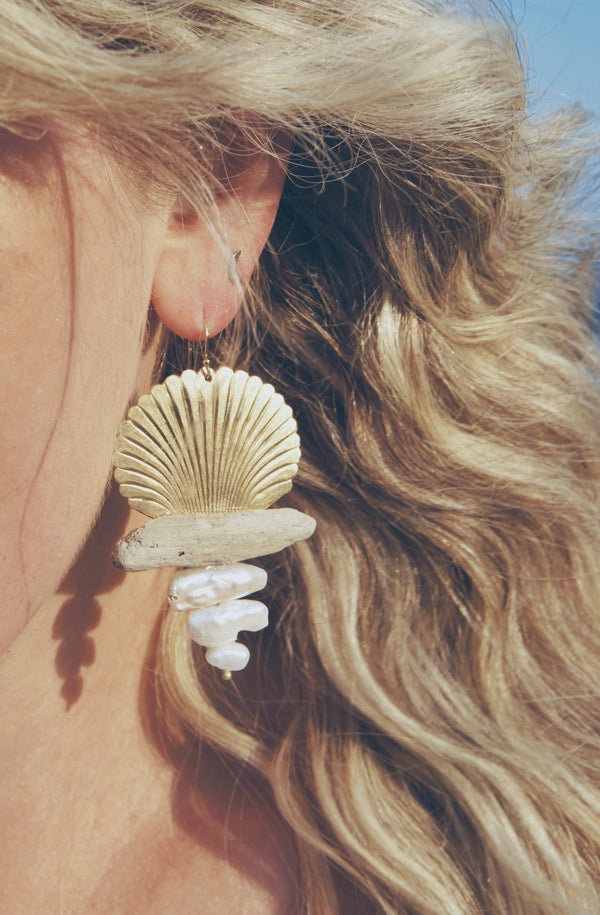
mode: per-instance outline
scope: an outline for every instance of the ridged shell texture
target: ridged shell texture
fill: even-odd
[[[167,514],[213,513],[266,508],[290,490],[300,456],[299,439],[291,409],[271,385],[242,371],[220,368],[209,382],[202,374],[189,370],[178,376],[171,376],[138,401],[120,427],[114,456],[115,476],[121,492],[133,507],[152,518]]]

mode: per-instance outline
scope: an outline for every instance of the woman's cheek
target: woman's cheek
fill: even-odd
[[[116,178],[93,148],[78,156],[76,170],[64,159],[69,191],[67,202],[59,188],[33,199],[26,194],[6,194],[6,186],[0,186],[0,213],[7,241],[0,247],[0,371],[5,383],[0,408],[0,587],[3,597],[0,612],[0,651],[7,647],[67,572],[95,520],[109,480],[115,431],[135,391],[157,244],[153,225],[117,192]]]

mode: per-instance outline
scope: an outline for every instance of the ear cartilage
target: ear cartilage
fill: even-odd
[[[240,279],[238,271],[238,260],[242,253],[241,249],[233,252],[227,264],[227,272],[228,278],[232,285],[243,295],[243,285]]]
[[[269,509],[270,505],[290,490],[300,455],[299,440],[292,411],[272,386],[245,372],[221,368],[207,379],[205,373],[186,370],[181,376],[172,376],[140,398],[120,427],[114,456],[115,478],[131,506],[153,519],[118,542],[112,560],[128,572],[169,566],[193,571],[175,573],[168,591],[171,607],[189,612],[188,625],[191,637],[207,648],[207,661],[227,673],[247,666],[249,650],[236,641],[239,630],[256,631],[267,624],[267,610],[262,603],[239,599],[265,586],[266,573],[240,564],[242,560],[268,555],[311,536],[317,523],[310,516],[290,508]],[[218,577],[227,596],[206,606],[203,596],[190,596],[207,570],[199,567],[220,564]],[[234,596],[230,586],[247,578],[250,588]],[[259,571],[265,581],[257,585]]]

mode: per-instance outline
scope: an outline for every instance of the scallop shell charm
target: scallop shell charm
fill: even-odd
[[[265,384],[257,377],[222,367],[208,381],[202,373],[189,370],[178,376],[171,376],[138,401],[120,427],[114,456],[115,476],[121,491],[132,507],[153,518],[168,514],[218,513],[250,509],[264,509],[290,490],[300,457],[299,440],[291,409],[269,383]]]

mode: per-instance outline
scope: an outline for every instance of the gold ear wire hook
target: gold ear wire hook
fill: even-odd
[[[205,380],[211,382],[213,378],[213,371],[211,365],[211,361],[209,357],[208,345],[209,341],[209,333],[208,328],[205,324],[205,335],[203,343],[203,347],[202,362],[200,370]]]

